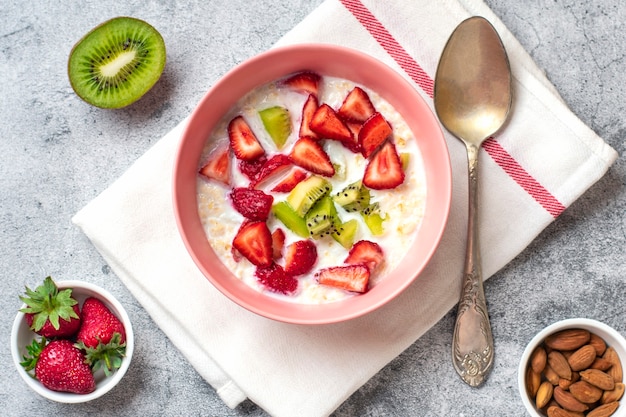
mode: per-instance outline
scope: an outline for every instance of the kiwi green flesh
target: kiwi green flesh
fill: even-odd
[[[144,21],[129,17],[117,17],[101,24],[84,36],[72,49],[68,64],[68,73],[71,85],[77,95],[90,104],[103,108],[119,108],[127,106],[136,101],[152,88],[161,76],[165,65],[166,55],[164,40],[157,30]]]
[[[308,230],[312,237],[320,236],[331,233],[336,222],[337,214],[333,201],[329,196],[324,196],[318,200],[308,212],[305,218]]]
[[[370,215],[363,214],[362,216],[366,225],[370,230],[370,232],[375,236],[383,235],[384,231],[383,223],[385,219],[379,213],[369,214]]]
[[[300,217],[304,217],[311,207],[322,197],[330,193],[331,189],[330,183],[322,177],[313,175],[297,184],[287,197],[287,201]]]
[[[290,230],[302,237],[309,237],[309,232],[304,218],[300,217],[286,201],[282,201],[273,205],[271,210],[275,217],[279,220]]]
[[[355,235],[358,228],[358,223],[356,219],[352,219],[344,223],[336,222],[335,227],[331,234],[334,240],[341,244],[344,248],[349,249],[353,246],[354,242]]]
[[[378,203],[373,203],[364,209],[361,213],[363,219],[372,234],[376,236],[383,234],[384,230],[383,223],[387,217],[383,217],[380,212]]]
[[[259,115],[266,130],[279,150],[281,149],[285,144],[292,130],[290,113],[286,108],[279,106],[273,106],[259,111]]]
[[[358,199],[360,191],[360,184],[351,184],[345,188],[334,196],[333,198],[336,203],[343,207],[350,204],[355,202]]]
[[[348,212],[357,212],[362,210],[368,206],[370,201],[370,192],[368,188],[363,186],[360,181],[358,181],[347,186],[333,197],[336,203],[343,207]]]

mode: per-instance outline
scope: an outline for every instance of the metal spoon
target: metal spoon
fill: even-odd
[[[471,17],[460,24],[451,35],[443,51],[436,74],[434,92],[434,105],[440,121],[449,132],[464,142],[467,150],[469,173],[469,209],[466,256],[463,282],[452,343],[454,367],[463,380],[471,386],[479,386],[493,366],[494,351],[493,340],[484,293],[477,229],[478,153],[482,142],[499,130],[506,120],[511,106],[511,74],[508,59],[502,41],[491,24],[482,17]]]

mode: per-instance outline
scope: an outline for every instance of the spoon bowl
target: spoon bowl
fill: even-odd
[[[493,366],[494,352],[493,339],[484,292],[478,238],[477,213],[478,197],[478,153],[482,142],[495,133],[504,125],[511,109],[511,72],[506,52],[501,40],[493,26],[484,18],[476,16],[465,20],[453,32],[442,53],[435,78],[434,99],[435,110],[443,126],[451,133],[464,142],[467,150],[469,182],[468,191],[468,220],[467,243],[464,276],[453,336],[453,363],[456,371],[466,383],[472,386],[480,385]]]
[[[488,21],[480,17],[472,17],[461,23],[453,33],[442,53],[436,76],[434,104],[438,116],[444,127],[459,139],[479,145],[487,138],[497,132],[506,121],[511,105],[511,75],[508,61],[504,47],[496,31]]]

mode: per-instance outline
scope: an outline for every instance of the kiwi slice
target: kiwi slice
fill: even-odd
[[[330,233],[334,230],[333,226],[335,225],[337,214],[334,204],[331,198],[326,195],[318,200],[306,215],[305,219],[309,232],[312,237],[320,237]]]
[[[359,198],[360,193],[361,189],[361,181],[358,181],[348,185],[343,189],[339,192],[333,196],[333,200],[339,205],[345,208],[345,207],[350,205],[356,202]]]
[[[336,203],[343,207],[348,212],[356,212],[361,211],[369,205],[370,201],[370,192],[368,188],[363,186],[360,180],[347,186],[333,197]]]
[[[406,171],[409,165],[410,161],[410,154],[408,153],[400,153],[399,157],[400,157],[401,162],[403,171]]]
[[[300,217],[286,201],[281,201],[272,206],[271,210],[275,217],[279,220],[290,230],[302,237],[309,237],[309,231],[304,218]]]
[[[119,108],[127,106],[141,98],[160,78],[166,62],[166,52],[163,37],[151,25],[141,20],[129,17],[117,17],[102,23],[84,36],[73,48],[70,54],[68,65],[68,74],[71,85],[77,95],[90,104],[103,108]]]
[[[291,118],[289,112],[286,108],[278,106],[273,106],[259,111],[259,115],[266,130],[269,134],[278,149],[282,149],[292,131]]]
[[[386,218],[382,217],[380,212],[378,203],[373,203],[364,209],[361,213],[363,219],[365,223],[368,227],[373,235],[380,235],[384,233],[383,223]]]
[[[326,179],[315,175],[313,175],[302,181],[296,185],[287,197],[287,201],[297,214],[298,216],[303,217],[318,200],[331,192],[331,185]]]
[[[334,229],[331,234],[334,240],[341,244],[344,248],[348,249],[352,248],[357,229],[358,229],[358,222],[356,219],[352,219],[344,223],[337,221]]]

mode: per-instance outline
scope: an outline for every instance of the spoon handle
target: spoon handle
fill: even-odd
[[[453,363],[457,372],[466,383],[475,387],[482,383],[493,365],[494,351],[493,340],[483,287],[480,252],[479,253],[477,226],[478,156],[479,146],[474,144],[466,143],[468,155],[469,173],[469,205],[468,228],[465,268],[461,294],[458,306],[452,344],[453,350]]]

